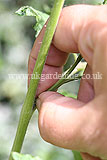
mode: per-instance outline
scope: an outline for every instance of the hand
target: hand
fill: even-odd
[[[52,44],[51,45],[45,66],[43,72],[45,74],[62,73],[62,68],[66,61],[69,53],[76,53],[80,52],[83,57],[87,62],[88,64],[85,71],[85,75],[90,74],[90,76],[95,75],[98,71],[101,75],[102,79],[87,79],[83,78],[81,81],[78,96],[78,100],[73,100],[75,99],[65,97],[55,92],[43,92],[47,89],[53,85],[57,80],[55,79],[48,79],[40,82],[37,94],[39,95],[38,101],[37,103],[39,111],[39,125],[40,133],[44,140],[57,146],[73,150],[77,150],[81,152],[84,160],[92,160],[107,159],[107,5],[101,6],[75,5],[75,6],[65,7],[62,11],[57,27]],[[36,40],[29,59],[29,73],[30,75],[33,71],[37,56],[45,30],[45,26]]]

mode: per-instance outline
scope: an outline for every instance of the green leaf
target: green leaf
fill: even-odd
[[[105,0],[101,3],[98,4],[101,5],[107,4],[107,0]]]
[[[15,152],[13,152],[12,155],[13,159],[16,160],[42,160],[38,157],[32,157],[32,156],[27,154],[27,155],[22,154]]]
[[[36,19],[36,23],[34,27],[34,29],[36,32],[35,38],[36,37],[37,37],[44,25],[49,17],[49,15],[41,12],[37,10],[36,10],[30,6],[24,6],[22,7],[14,13],[18,14],[16,15],[23,16],[34,16]]]
[[[107,4],[107,0],[104,0],[103,4]]]
[[[64,90],[58,90],[58,94],[59,93],[67,97],[68,97],[72,98],[77,99],[77,95],[75,95]]]

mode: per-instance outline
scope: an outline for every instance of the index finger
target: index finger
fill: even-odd
[[[70,53],[75,53],[80,52],[84,59],[90,64],[92,63],[92,54],[95,47],[94,42],[95,40],[97,44],[98,36],[103,33],[101,33],[104,26],[107,22],[107,5],[100,6],[82,5],[77,5],[73,6],[65,7],[62,11],[56,30],[53,41],[54,44],[59,50]],[[101,26],[102,24],[102,28]]]

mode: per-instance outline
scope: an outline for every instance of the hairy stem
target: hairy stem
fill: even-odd
[[[36,92],[40,78],[40,77],[36,79],[31,79],[29,88],[23,105],[21,112],[19,121],[17,130],[16,135],[13,146],[11,152],[20,152],[21,150],[24,139],[27,129],[29,122],[33,114],[34,110],[32,107],[34,102]],[[55,0],[54,3],[54,4],[49,21],[47,27],[42,44],[38,56],[33,73],[33,74],[37,75],[41,75],[43,68],[43,67],[45,63],[47,54],[53,37],[60,14],[62,8],[64,3],[64,0]],[[11,153],[9,159],[9,160],[13,160],[12,155]]]

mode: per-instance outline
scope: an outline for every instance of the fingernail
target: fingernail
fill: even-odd
[[[41,103],[40,99],[38,98],[36,102],[36,104],[38,112],[40,111]]]

